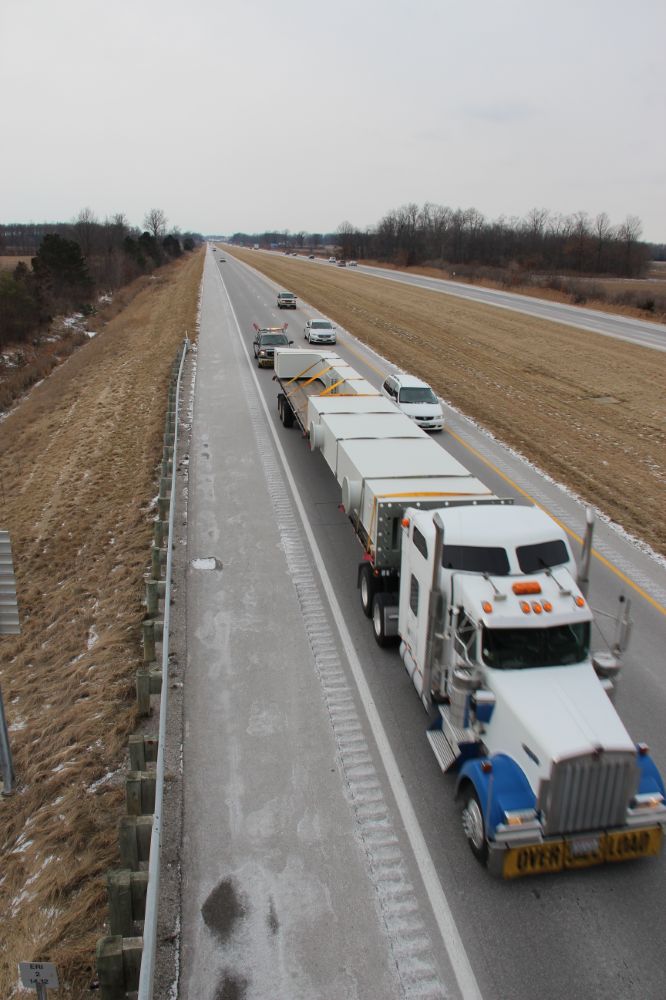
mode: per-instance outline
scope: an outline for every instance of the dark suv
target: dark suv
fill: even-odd
[[[286,333],[281,329],[261,328],[257,330],[253,344],[254,356],[257,361],[259,368],[266,367],[273,367],[274,361],[274,354],[276,347],[288,347],[292,345],[293,341],[288,340]]]

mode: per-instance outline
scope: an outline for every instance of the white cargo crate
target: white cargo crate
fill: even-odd
[[[313,450],[320,449],[333,473],[337,476],[338,456],[339,444],[345,441],[359,439],[376,441],[386,439],[399,442],[410,440],[427,439],[427,434],[405,415],[399,412],[391,405],[390,412],[368,413],[325,414],[321,416],[319,423],[313,423],[309,428],[310,445]]]

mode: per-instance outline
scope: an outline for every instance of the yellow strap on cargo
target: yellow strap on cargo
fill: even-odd
[[[285,383],[285,385],[288,385],[304,375],[309,371],[317,364],[320,359],[314,362],[301,372],[294,376]]]
[[[285,394],[288,399],[299,388],[303,388],[320,378],[320,376],[324,374],[331,369],[332,366],[329,367],[317,373],[309,379],[297,386],[290,392]]]
[[[391,499],[411,497],[419,498],[420,497],[475,497],[492,496],[492,492],[488,490],[484,493],[469,493],[456,491],[444,492],[446,491],[393,493],[377,495],[375,499]]]
[[[321,397],[326,396],[333,392],[334,389],[343,384],[346,380],[344,378],[334,383],[325,390],[318,394]],[[353,395],[352,393],[348,395]]]

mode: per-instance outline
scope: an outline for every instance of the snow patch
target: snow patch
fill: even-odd
[[[197,558],[191,561],[192,568],[200,570],[221,570],[223,566],[221,561],[214,557],[207,557],[205,558]]]

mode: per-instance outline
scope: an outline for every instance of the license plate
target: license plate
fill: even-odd
[[[504,856],[503,875],[507,879],[593,866],[606,862],[616,862],[658,855],[661,851],[663,836],[661,827],[616,832],[509,849]]]
[[[603,863],[605,856],[605,835],[598,835],[572,839],[565,841],[565,847],[564,868],[581,868]]]

